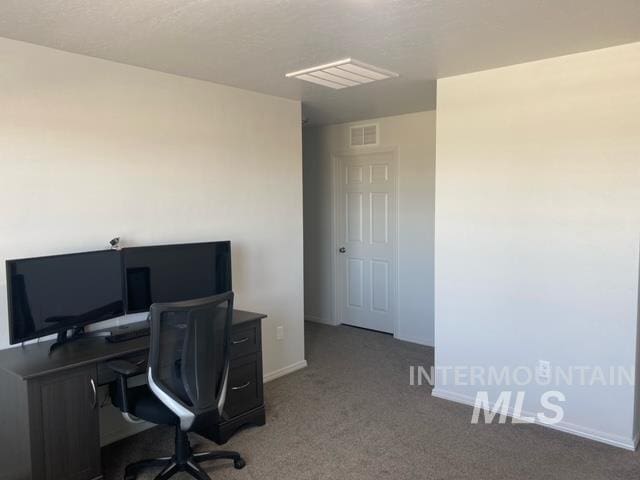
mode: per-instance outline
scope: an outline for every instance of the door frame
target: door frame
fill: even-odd
[[[335,151],[331,153],[332,184],[331,211],[332,216],[331,229],[332,252],[331,279],[333,285],[332,292],[332,324],[335,326],[343,324],[340,306],[345,292],[340,291],[338,281],[340,255],[338,251],[339,246],[337,241],[339,210],[341,204],[339,196],[341,191],[340,178],[342,170],[342,157],[357,157],[370,154],[387,153],[391,154],[395,174],[393,182],[395,195],[395,230],[393,251],[394,273],[390,280],[395,288],[395,302],[391,311],[393,319],[393,337],[397,337],[398,327],[398,316],[399,296],[398,273],[399,267],[398,260],[399,216],[399,190],[398,186],[399,168],[399,148],[394,146],[388,147],[370,146],[372,147],[360,147],[356,150]]]

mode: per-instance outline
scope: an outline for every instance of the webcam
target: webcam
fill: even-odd
[[[109,245],[110,244],[112,250],[120,250],[121,248],[119,244],[120,240],[120,237],[116,237],[109,241]]]

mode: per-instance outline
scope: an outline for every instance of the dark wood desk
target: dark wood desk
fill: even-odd
[[[104,362],[116,358],[125,358],[135,361],[146,360],[149,347],[149,336],[118,343],[109,343],[102,337],[87,337],[63,346],[49,354],[50,341],[0,351],[0,480],[90,480],[102,478],[101,471],[99,419],[97,387],[108,383],[115,378]],[[234,309],[229,386],[241,387],[228,390],[225,412],[227,418],[203,435],[218,443],[225,443],[238,429],[247,424],[265,425],[261,340],[261,321],[266,315]]]

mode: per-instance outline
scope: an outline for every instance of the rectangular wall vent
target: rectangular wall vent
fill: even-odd
[[[373,82],[399,76],[398,74],[390,71],[348,58],[342,60],[285,74],[287,78],[295,78],[334,89],[341,89]]]
[[[378,128],[377,124],[371,124],[369,125],[361,125],[350,127],[350,146],[357,146],[378,145]]]

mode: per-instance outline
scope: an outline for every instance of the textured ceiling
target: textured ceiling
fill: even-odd
[[[256,91],[303,101],[304,114],[311,124],[333,123],[435,108],[435,78],[636,41],[640,40],[640,0],[0,0],[0,36]],[[285,73],[346,57],[350,57],[400,73],[399,78],[337,91],[284,77]]]

